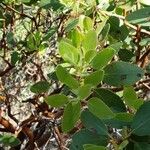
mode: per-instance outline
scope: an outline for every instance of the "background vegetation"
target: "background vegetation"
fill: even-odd
[[[45,149],[76,150],[104,150],[108,149],[121,150],[150,150],[150,144],[150,73],[150,4],[149,0],[45,0],[1,0],[0,7],[0,137],[1,149],[21,150]]]

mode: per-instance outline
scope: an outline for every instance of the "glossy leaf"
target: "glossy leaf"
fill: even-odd
[[[64,105],[64,104],[68,102],[68,97],[62,94],[56,94],[49,96],[45,98],[46,103],[51,106],[54,107],[60,107]]]
[[[105,82],[110,85],[117,86],[127,85],[131,85],[135,83],[139,80],[141,79],[144,74],[143,70],[136,65],[125,62],[119,61],[118,62],[114,62],[108,65],[104,68],[105,74],[104,78],[104,82]]]
[[[98,71],[96,71],[85,77],[84,82],[85,84],[89,84],[93,86],[97,86],[99,84],[101,84],[99,83],[103,80],[104,72],[105,71],[100,70]]]
[[[101,99],[95,97],[91,98],[88,102],[88,108],[90,112],[91,112],[96,116],[101,119],[110,119],[115,117],[115,115],[111,110]]]
[[[60,66],[57,66],[56,70],[56,74],[58,78],[61,82],[65,84],[71,88],[74,89],[78,88],[79,84],[77,80],[72,77],[70,73],[69,75],[69,73],[66,69],[59,65]]]
[[[110,47],[111,48],[106,48],[99,52],[93,59],[91,63],[94,69],[100,69],[106,66],[108,63],[113,57],[115,53],[114,49]]]
[[[71,63],[75,65],[78,63],[79,59],[79,55],[78,51],[75,47],[68,43],[64,41],[61,41],[59,45],[59,52],[62,58],[66,61]]]
[[[146,102],[140,107],[135,115],[134,119],[133,120],[132,127],[131,125],[132,130],[132,134],[133,133],[140,136],[150,135],[150,127],[149,129],[150,125],[150,102],[148,102],[150,101]]]
[[[45,92],[47,92],[49,90],[50,86],[50,84],[46,81],[40,81],[31,86],[31,89],[30,87],[31,92],[38,94]]]
[[[79,119],[80,115],[81,107],[80,102],[76,101],[71,101],[73,102],[67,103],[69,104],[65,107],[63,116],[62,121],[62,128],[63,132],[68,132],[75,127],[75,125]]]

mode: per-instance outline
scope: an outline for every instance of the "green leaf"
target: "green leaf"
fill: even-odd
[[[15,45],[16,41],[15,42],[15,37],[13,32],[8,32],[6,36],[8,44],[12,46]]]
[[[129,23],[141,25],[139,26],[145,26],[149,27],[150,25],[149,17],[150,15],[150,7],[144,7],[146,8],[142,8],[133,12],[128,15],[127,15],[126,19]]]
[[[75,29],[71,31],[69,35],[72,41],[73,45],[77,48],[79,48],[81,44],[82,38],[83,40],[83,35],[81,33],[78,29]]]
[[[115,51],[115,53],[119,52],[119,51],[123,44],[122,42],[116,42],[112,44],[108,47],[112,47]]]
[[[80,87],[79,87],[78,91],[78,95],[79,99],[83,100],[85,98],[89,96],[91,92],[91,87],[92,89],[91,85],[84,85]]]
[[[27,47],[30,49],[27,51],[32,51],[36,50],[37,46],[36,48],[36,43],[35,38],[33,34],[30,34],[27,39]]]
[[[128,144],[129,142],[126,140],[124,140],[119,146],[119,150],[124,150]]]
[[[146,72],[149,73],[150,73],[150,62],[146,67]]]
[[[136,56],[133,54],[134,53],[129,50],[125,49],[120,49],[118,53],[119,57],[122,61],[128,61],[126,62],[130,61],[133,56]]]
[[[101,136],[97,134],[94,132],[88,131],[90,130],[83,129],[73,135],[72,140],[72,142],[69,148],[69,150],[84,150],[83,147],[84,144],[88,144],[101,145],[106,146],[107,144],[107,137],[105,136]]]
[[[71,101],[73,102],[67,103],[69,104],[65,107],[63,116],[62,121],[62,128],[63,132],[68,132],[73,128],[74,128],[76,123],[79,119],[80,116],[81,106],[80,102],[76,101]]]
[[[41,0],[39,5],[41,5],[39,6],[45,9],[49,9],[51,8],[55,11],[56,11],[63,8],[65,6],[63,5],[58,1],[60,0]]]
[[[16,51],[14,51],[11,55],[11,64],[14,65],[20,60],[20,57],[18,52]]]
[[[0,135],[0,144],[4,144],[5,146],[9,146],[13,147],[18,145],[21,144],[20,140],[15,137],[16,136],[10,135]]]
[[[44,41],[50,40],[48,39],[50,38],[56,33],[57,29],[58,28],[53,28],[55,27],[51,28],[50,28],[44,36],[43,38],[43,42]]]
[[[86,144],[82,147],[84,147],[84,150],[105,150],[107,149],[103,146],[99,146],[91,144]]]
[[[91,30],[86,33],[84,38],[82,44],[84,51],[84,55],[87,51],[94,50],[95,50],[97,45],[97,38],[96,31],[95,30]]]
[[[119,61],[118,62],[114,62],[106,66],[104,69],[105,72],[104,79],[103,81],[110,85],[116,86],[120,86],[118,87],[125,85],[125,86],[134,84],[135,83],[139,80],[141,79],[144,74],[144,71],[136,65],[125,62]]]
[[[150,43],[150,38],[142,38],[140,42],[138,43],[142,46],[149,45]]]
[[[72,29],[76,27],[79,21],[79,19],[73,19],[69,20],[69,21],[66,26],[65,31],[68,32],[72,30]]]
[[[49,96],[45,98],[46,103],[51,106],[54,107],[60,107],[67,103],[68,101],[68,97],[62,94],[55,94],[50,96]]]
[[[84,29],[88,31],[93,29],[93,22],[91,18],[86,16],[85,17],[83,21]]]
[[[126,108],[121,98],[117,95],[111,91],[106,89],[98,88],[100,89],[94,89],[94,96],[95,96],[101,99],[113,112],[125,112],[126,110]]]
[[[105,17],[97,26],[96,31],[97,35],[101,35],[100,34],[104,28],[106,24],[107,20],[107,17]]]
[[[49,90],[50,86],[50,84],[46,81],[40,81],[31,86],[31,89],[30,87],[31,92],[38,94],[45,92],[47,92]]]
[[[133,120],[134,115],[133,114],[122,112],[124,113],[116,113],[115,119],[119,121],[126,122],[132,122]]]
[[[60,0],[61,3],[68,7],[69,7],[75,2],[72,0]]]
[[[103,80],[104,72],[105,71],[100,70],[98,71],[96,71],[85,77],[84,82],[84,84],[89,84],[93,86],[97,86],[99,84],[101,84],[99,83]]]
[[[108,134],[108,133],[107,129],[105,125],[99,118],[94,115],[88,110],[87,109],[83,111],[81,115],[81,120],[86,129],[91,130],[89,131],[93,131],[100,135],[104,135],[107,136]]]
[[[99,36],[99,41],[104,41],[107,36],[110,29],[110,25],[111,24],[107,23],[102,30]]]
[[[110,47],[111,48],[106,48],[99,52],[93,59],[91,63],[91,65],[92,65],[94,69],[101,69],[106,66],[111,59],[112,59],[115,53],[115,50],[114,49]]]
[[[24,3],[28,3],[32,0],[19,0],[20,2]]]
[[[133,118],[133,122],[131,126],[132,130],[132,133],[140,136],[150,135],[150,101],[149,101],[147,102],[146,102],[140,107],[135,115],[134,120]]]
[[[88,102],[88,108],[90,111],[91,112],[96,116],[101,119],[110,119],[115,117],[115,115],[110,109],[101,99],[95,97],[91,98]]]
[[[91,51],[87,51],[85,55],[85,59],[86,63],[88,63],[89,64],[96,55],[98,53],[96,51],[90,50]]]
[[[150,144],[145,142],[135,142],[134,146],[134,150],[149,150],[150,148]]]
[[[125,87],[123,93],[123,98],[125,102],[128,106],[132,108],[137,109],[143,104],[143,101],[139,99],[138,98],[134,89],[132,86],[128,86],[130,87]]]
[[[73,89],[75,89],[79,87],[79,85],[78,81],[73,78],[67,71],[66,69],[59,65],[60,66],[57,66],[56,70],[56,74],[58,78],[61,82],[65,84],[69,87]]]
[[[78,63],[79,59],[79,55],[78,51],[75,47],[68,43],[64,41],[61,41],[59,44],[59,52],[62,58],[66,61],[75,65]]]
[[[34,38],[37,48],[41,43],[42,36],[40,31],[38,31],[34,33]]]
[[[27,39],[27,43],[28,51],[31,51],[38,50],[39,47],[41,43],[41,37],[42,39],[41,35],[41,32],[37,31],[38,32],[32,33],[30,34]]]

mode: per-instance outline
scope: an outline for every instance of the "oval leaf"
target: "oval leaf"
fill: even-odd
[[[91,87],[92,89],[91,85],[84,85],[80,87],[79,86],[78,92],[78,96],[80,100],[81,98],[81,100],[89,96],[91,92]]]
[[[104,82],[105,82],[110,85],[117,86],[127,85],[131,85],[135,83],[139,80],[141,79],[144,74],[144,71],[136,65],[125,62],[121,62],[122,61],[118,62],[114,62],[108,65],[104,68],[105,74],[104,78]]]
[[[149,101],[147,102],[146,102],[140,107],[135,115],[134,119],[133,120],[133,124],[132,122],[131,128],[133,129],[132,133],[133,133],[140,136],[150,135],[150,101]]]
[[[96,49],[97,41],[97,36],[96,31],[92,30],[91,30],[86,33],[88,34],[85,34],[84,41],[83,39],[82,45],[84,49],[84,55],[87,51],[94,50]]]
[[[61,41],[59,45],[59,52],[62,58],[66,61],[75,65],[78,63],[79,58],[79,54],[77,49],[73,46],[67,42],[63,41]]]
[[[103,146],[99,146],[91,144],[86,144],[82,147],[84,147],[84,150],[105,150],[107,149]]]
[[[104,72],[105,71],[100,70],[98,71],[96,71],[85,77],[84,82],[85,84],[89,84],[95,86],[96,86],[103,80]]]
[[[106,136],[101,136],[95,133],[85,129],[83,129],[73,135],[72,140],[72,142],[69,148],[69,150],[84,150],[83,147],[84,144],[88,144],[101,145],[106,146],[107,138]]]
[[[45,98],[46,103],[51,106],[54,107],[60,107],[64,105],[64,104],[68,102],[68,97],[62,94],[54,94],[56,95],[52,95]]]
[[[76,102],[75,101],[68,103],[68,104],[65,109],[64,112],[62,122],[62,128],[63,132],[68,132],[74,127],[80,116],[81,107],[80,102]]]
[[[92,65],[94,69],[100,69],[106,66],[108,63],[113,57],[115,53],[115,50],[114,49],[110,47],[111,48],[106,48],[104,49],[95,56],[92,61],[91,64]]]
[[[111,24],[107,23],[102,30],[99,36],[99,41],[102,41],[100,42],[104,41],[108,34],[110,29],[110,25]]]
[[[115,115],[110,109],[101,99],[95,97],[91,98],[88,102],[88,108],[90,111],[91,112],[96,116],[101,119],[110,119],[115,117]]]
[[[93,22],[91,18],[86,16],[85,17],[83,21],[84,29],[88,31],[93,29]]]
[[[94,91],[94,95],[102,100],[113,112],[125,112],[126,110],[126,108],[121,98],[117,95],[111,91],[106,89],[98,88],[100,89],[95,89]]]
[[[56,70],[56,74],[58,78],[61,82],[65,84],[69,87],[73,89],[79,88],[78,87],[79,85],[77,80],[76,80],[68,73],[66,69],[59,65],[60,66],[57,66]]]
[[[126,19],[129,23],[136,24],[143,26],[150,26],[149,15],[150,17],[150,7],[146,7],[141,9],[140,9],[133,12],[129,14],[126,18]]]
[[[95,56],[96,56],[97,52],[92,50],[91,50],[87,52],[86,51],[85,58],[86,63],[90,63]]]
[[[125,102],[128,106],[132,108],[137,109],[143,104],[143,101],[139,99],[138,98],[134,89],[134,88],[130,86],[131,87],[125,87],[123,93],[123,98]]]
[[[105,125],[99,118],[94,115],[88,110],[87,109],[83,111],[81,115],[81,120],[83,124],[88,130],[93,131],[100,135],[106,135],[107,137],[108,133],[107,129]]]
[[[50,86],[50,84],[46,81],[40,81],[31,86],[31,89],[30,87],[31,92],[38,94],[45,92],[47,92],[49,90]]]
[[[8,135],[0,135],[0,143],[4,144],[5,146],[9,146],[13,147],[18,145],[21,144],[20,140],[15,137],[16,136]]]

